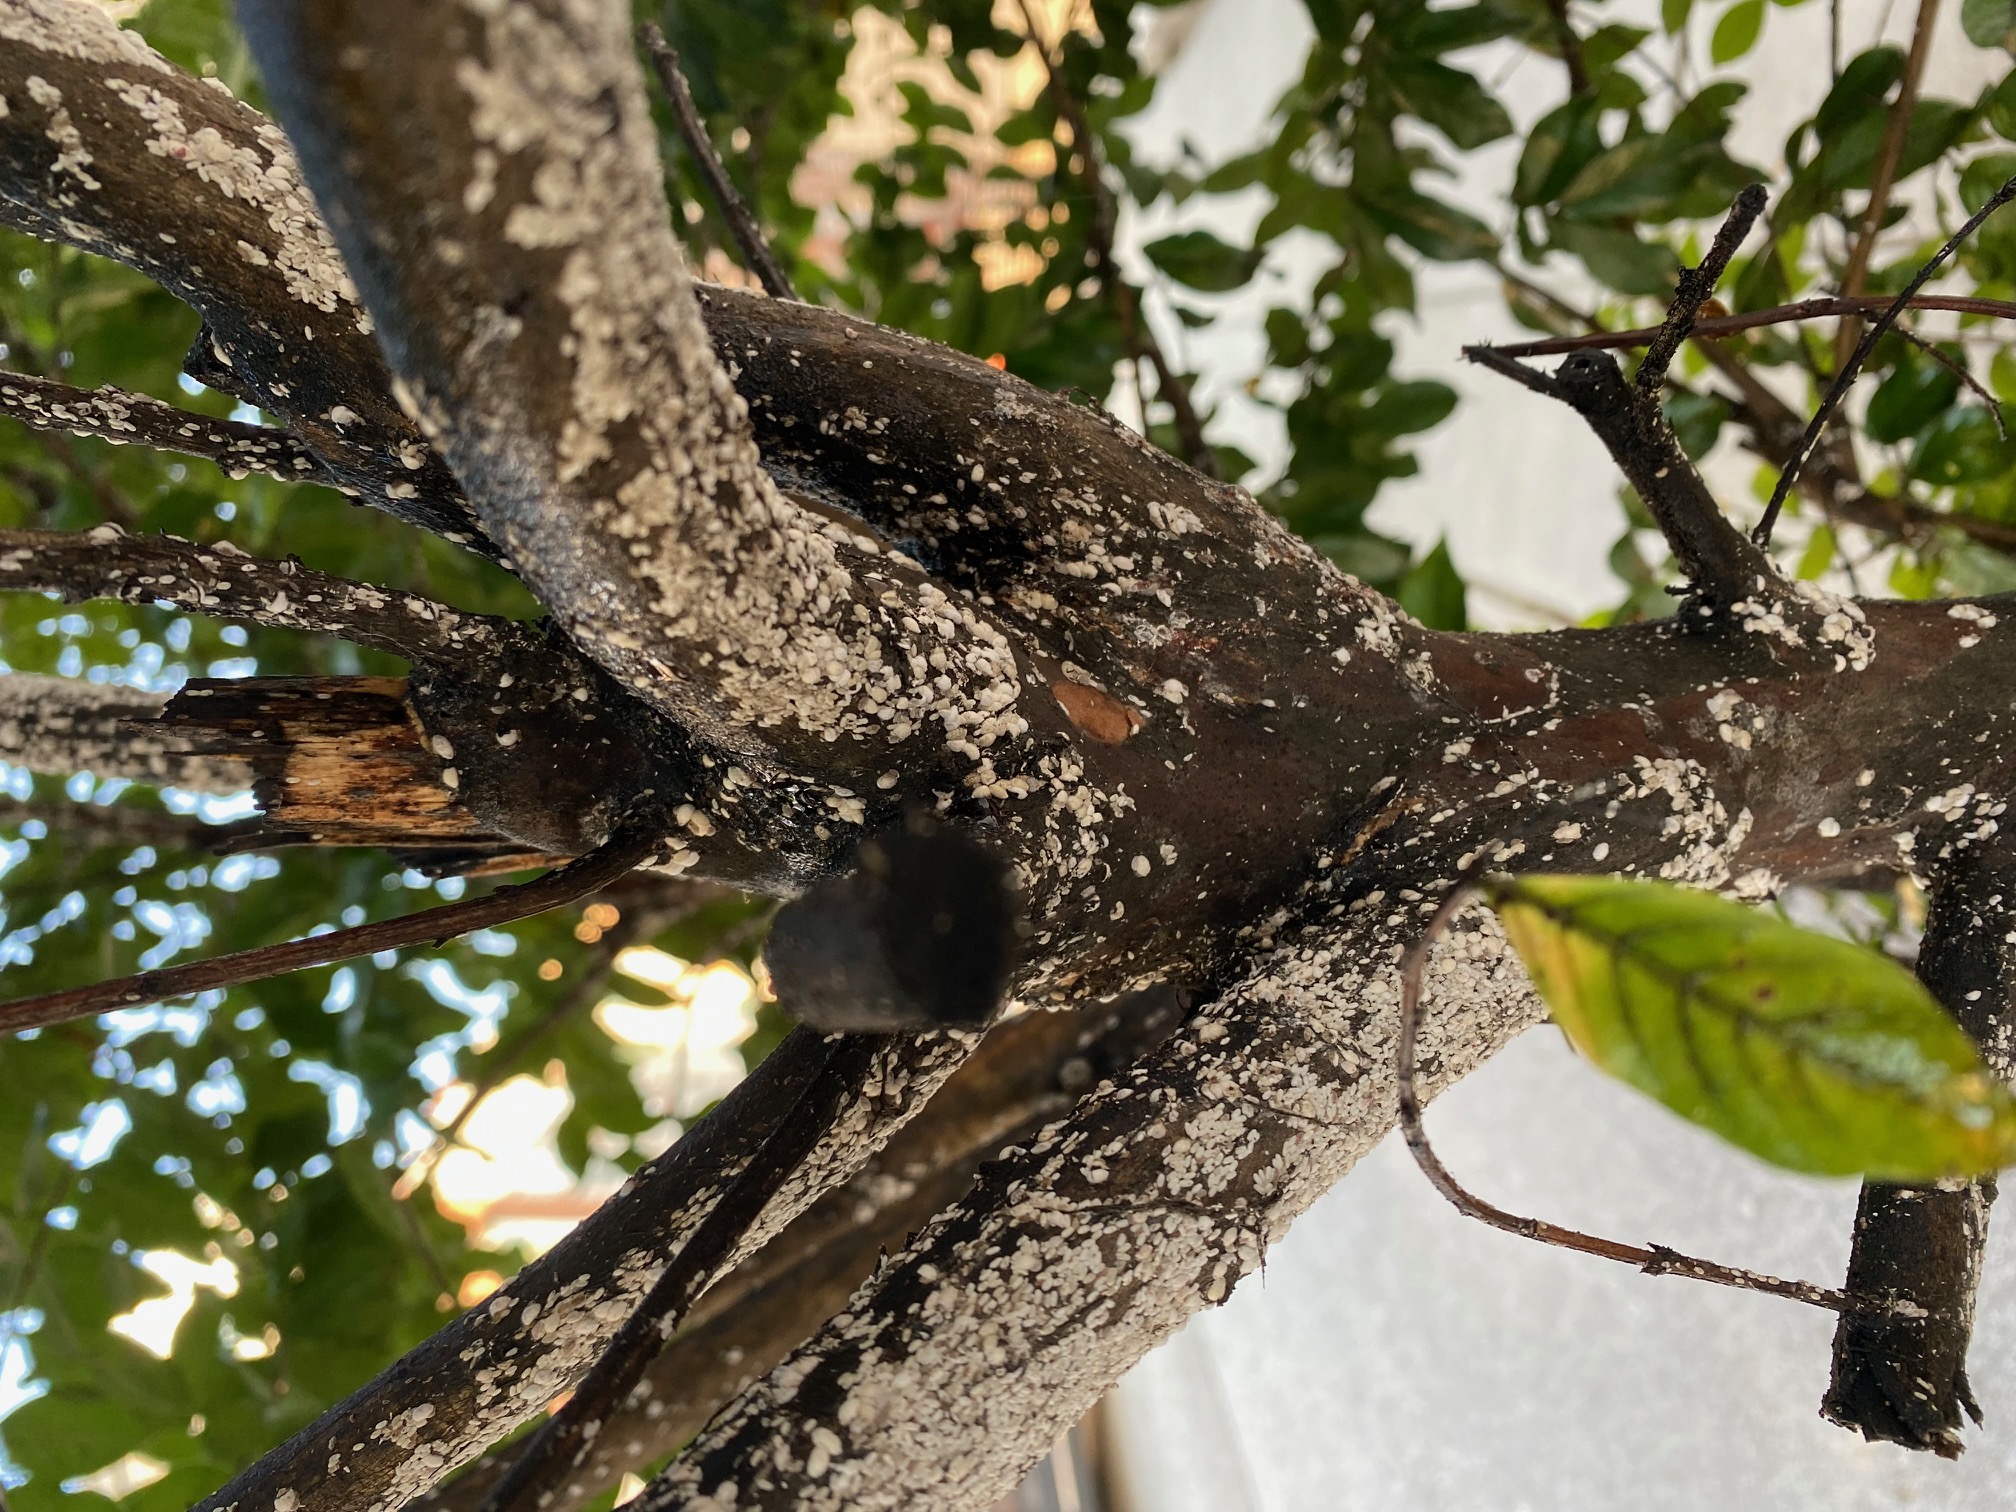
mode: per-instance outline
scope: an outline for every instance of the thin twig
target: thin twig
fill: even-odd
[[[1767,197],[1763,185],[1752,183],[1739,194],[1700,265],[1682,271],[1665,321],[1654,337],[1636,375],[1635,387],[1641,407],[1656,411],[1659,392],[1675,355],[1694,329],[1701,308],[1712,295],[1723,272],[1765,208]]]
[[[872,1036],[830,1036],[823,1065],[776,1128],[752,1154],[703,1221],[673,1257],[571,1397],[566,1407],[538,1430],[485,1501],[481,1512],[526,1512],[543,1504],[551,1487],[575,1469],[604,1420],[624,1402],[706,1285],[733,1257],[741,1241],[791,1175],[826,1136],[850,1090],[857,1086],[879,1042]]]
[[[1568,75],[1572,95],[1580,96],[1588,92],[1591,82],[1588,74],[1580,38],[1573,28],[1569,13],[1568,0],[1547,0],[1563,65]]]
[[[134,534],[103,524],[83,532],[0,530],[0,590],[51,592],[73,603],[104,597],[130,603],[165,603],[210,617],[239,619],[267,626],[331,634],[417,662],[458,663],[478,647],[521,632],[514,621],[463,611],[414,595],[312,571],[291,557],[280,561],[250,555],[229,542],[202,544],[173,536]]]
[[[1752,537],[1760,546],[1768,547],[1783,502],[1819,437],[1875,345],[1903,313],[1920,289],[1989,216],[2016,195],[2016,177],[2010,178],[1922,267],[1865,333],[1847,362],[1843,364],[1777,481],[1772,496]]]
[[[1921,337],[1900,323],[1894,327],[1897,334],[1952,373],[1980,400],[1994,422],[2000,439],[2007,442],[2008,434],[1999,404],[1992,394],[1971,372],[1965,364],[1953,358],[1929,341]]]
[[[656,23],[645,21],[638,30],[668,101],[681,136],[714,197],[746,264],[772,299],[797,299],[791,280],[774,255],[751,209],[736,190],[713,144],[679,64],[678,56]]]
[[[1936,22],[1939,0],[1920,0],[1912,39],[1903,69],[1896,100],[1892,103],[1859,234],[1851,250],[1840,287],[1843,296],[1854,297],[1862,292],[1874,246],[1886,219],[1897,170],[1907,138]],[[1859,317],[1845,317],[1836,336],[1835,357],[1837,370],[1852,354],[1860,324]]]
[[[1697,320],[1690,333],[1694,339],[1718,338],[1758,328],[1849,314],[1874,314],[1888,308],[1894,301],[1888,296],[1825,296],[1748,312]],[[1510,358],[1526,358],[1562,354],[1582,350],[1625,350],[1648,345],[1660,335],[1663,326],[1614,331],[1594,330],[1585,335],[1548,338],[1529,342],[1496,344],[1488,349]],[[1910,309],[1946,312],[2016,320],[2016,302],[1967,296],[1915,295]],[[1553,296],[1521,280],[1521,290],[1553,302]]]
[[[1210,477],[1218,477],[1216,454],[1205,437],[1187,385],[1167,358],[1141,310],[1137,294],[1120,271],[1114,252],[1118,214],[1094,131],[1080,101],[1064,79],[1058,61],[1043,38],[1027,0],[1018,0],[1028,38],[1045,69],[1047,88],[1056,111],[1072,131],[1073,146],[1081,165],[1080,177],[1093,206],[1086,239],[1092,271],[1111,300],[1121,326],[1123,346],[1130,357],[1145,357],[1157,375],[1157,396],[1170,404],[1177,434],[1190,466]],[[1144,430],[1146,425],[1146,397],[1142,397]]]
[[[1425,1130],[1416,1073],[1416,1047],[1423,973],[1429,950],[1459,910],[1470,902],[1478,889],[1466,881],[1453,889],[1445,898],[1419,939],[1410,946],[1403,961],[1397,1049],[1399,1119],[1408,1148],[1431,1184],[1462,1213],[1501,1230],[1533,1240],[1630,1265],[1650,1275],[1683,1275],[1737,1289],[1762,1292],[1837,1312],[1883,1311],[1888,1305],[1798,1280],[1789,1280],[1690,1257],[1663,1246],[1637,1246],[1568,1229],[1540,1219],[1514,1215],[1471,1194],[1456,1181],[1433,1151]]]
[[[257,471],[285,481],[329,484],[333,481],[313,454],[290,432],[196,414],[147,396],[109,388],[88,390],[43,377],[11,372],[0,373],[0,413],[50,436],[50,444],[68,451],[66,435],[92,436],[120,445],[133,444],[208,460],[234,477]],[[128,516],[113,515],[114,522],[131,527],[131,505],[119,497],[115,500]],[[93,473],[72,452],[67,459],[88,482]]]
[[[253,949],[0,1004],[0,1034],[11,1034],[106,1012],[264,980],[290,972],[387,950],[444,941],[475,930],[510,923],[574,900],[606,886],[644,862],[660,844],[663,826],[647,818],[629,823],[597,849],[529,883],[503,886],[490,894],[326,934]]]

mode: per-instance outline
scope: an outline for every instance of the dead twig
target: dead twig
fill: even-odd
[[[8,1034],[206,991],[244,985],[299,970],[387,950],[446,940],[476,930],[515,922],[603,888],[645,861],[659,846],[664,828],[656,822],[634,820],[594,851],[529,883],[502,887],[490,894],[356,927],[0,1004],[0,1034]]]
[[[1907,285],[1862,336],[1848,361],[1842,366],[1776,482],[1772,496],[1752,536],[1759,546],[1768,548],[1781,508],[1805,461],[1875,345],[1909,307],[1910,301],[1983,222],[2016,195],[2016,178],[2011,178],[1922,266]]]
[[[797,299],[791,280],[775,256],[754,215],[733,184],[700,115],[676,53],[655,21],[641,24],[638,30],[670,106],[677,128],[724,217],[744,261],[770,298]]]
[[[1521,1237],[1634,1266],[1647,1274],[1687,1276],[1736,1289],[1761,1292],[1841,1313],[1888,1312],[1888,1304],[1799,1280],[1789,1280],[1691,1257],[1660,1245],[1640,1246],[1584,1233],[1540,1219],[1514,1215],[1470,1193],[1456,1181],[1432,1149],[1423,1124],[1416,1060],[1423,973],[1428,953],[1455,915],[1476,896],[1476,885],[1464,881],[1445,897],[1420,938],[1409,948],[1403,960],[1397,1055],[1399,1121],[1411,1155],[1437,1191],[1467,1216]]]

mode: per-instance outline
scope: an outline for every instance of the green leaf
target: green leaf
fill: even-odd
[[[1991,129],[2005,140],[2016,140],[2016,71],[2012,71],[1988,92],[1982,103],[1984,118]]]
[[[1947,486],[1980,483],[2004,475],[2016,462],[2016,444],[2003,441],[1988,410],[1976,405],[1957,405],[1945,411],[1922,436],[1910,462],[1910,474],[1933,484]]]
[[[1797,575],[1802,581],[1813,581],[1819,579],[1833,566],[1838,550],[1838,542],[1832,527],[1822,524],[1814,530],[1798,562]]]
[[[2016,51],[2016,0],[1963,0],[1961,8],[1961,24],[1968,38],[1979,47],[2000,47]]]
[[[1764,17],[1764,0],[1741,0],[1723,15],[1713,31],[1710,46],[1711,59],[1718,65],[1726,65],[1746,55],[1759,39]]]
[[[1445,541],[1441,542],[1418,564],[1409,569],[1398,585],[1396,596],[1401,607],[1427,628],[1456,631],[1468,629],[1465,585],[1454,565]]]
[[[1902,49],[1885,46],[1867,50],[1848,62],[1814,117],[1814,125],[1824,143],[1871,112],[1881,109],[1886,98],[1901,76],[1905,60]]]
[[[1678,257],[1666,246],[1642,242],[1630,232],[1606,226],[1560,221],[1554,225],[1555,238],[1559,246],[1582,259],[1595,279],[1623,293],[1661,297],[1671,294],[1680,269]]]
[[[1930,357],[1914,353],[1900,362],[1873,394],[1866,412],[1865,430],[1872,439],[1892,444],[1912,436],[1951,406],[1959,393],[1959,378]]]
[[[1986,1069],[1974,1045],[1909,972],[1872,950],[1795,928],[1775,915],[1672,884],[1557,875],[1494,879],[1485,890],[1559,1026],[1590,1060],[1688,1119],[1775,1164],[1810,1173],[1907,1181],[1981,1175],[2016,1162],[2016,1098]]]
[[[1442,132],[1458,149],[1468,151],[1509,135],[1513,124],[1503,106],[1470,74],[1438,62],[1396,58],[1386,68],[1384,82],[1401,108]]]
[[[1517,168],[1512,196],[1514,204],[1525,206],[1550,203],[1604,149],[1599,129],[1600,109],[1594,98],[1575,97],[1540,120],[1529,134]]]
[[[1670,36],[1680,33],[1685,27],[1693,6],[1694,0],[1661,0],[1661,23],[1666,33]]]
[[[1146,245],[1144,250],[1157,267],[1181,284],[1204,292],[1225,292],[1245,285],[1259,265],[1263,254],[1258,249],[1239,249],[1226,244],[1209,231],[1199,229],[1173,234]]]

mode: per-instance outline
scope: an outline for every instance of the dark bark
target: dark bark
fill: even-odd
[[[62,99],[0,118],[0,195],[15,223],[120,256],[184,293],[213,324],[215,371],[288,421],[333,471],[444,531],[476,509],[509,541],[565,636],[522,630],[419,671],[407,693],[425,739],[454,749],[410,780],[453,789],[475,832],[565,854],[645,788],[668,807],[690,872],[795,892],[914,802],[998,854],[1024,891],[1032,930],[1008,990],[1026,1002],[1081,1002],[1164,979],[1202,983],[1203,1005],[1183,1029],[986,1172],[782,1369],[741,1395],[646,1506],[700,1506],[726,1481],[750,1506],[972,1505],[1014,1477],[1138,1354],[1212,1300],[1392,1123],[1392,959],[1465,861],[1658,875],[1762,897],[1784,882],[1939,866],[1988,837],[2016,782],[2001,734],[2011,604],[1859,605],[1771,579],[1709,620],[1534,637],[1435,635],[1338,573],[1255,508],[1103,422],[961,357],[821,311],[709,293],[712,340],[753,410],[746,434],[671,252],[622,17],[553,5],[402,9],[376,0],[255,8],[268,79],[298,128],[413,409],[437,429],[473,505],[417,441],[276,135],[248,112],[136,50],[95,10],[37,4],[17,9],[0,88],[62,73]],[[571,1387],[778,1119],[807,1069],[802,1035],[562,1246],[205,1504],[396,1508]],[[1491,929],[1468,923],[1439,945],[1422,1061],[1432,1090],[1532,1022],[1536,1009]],[[950,1035],[883,1047],[841,1122],[744,1250],[853,1173],[963,1059],[970,1041]],[[199,119],[267,176],[235,199],[171,154]],[[931,685],[929,717],[870,729],[865,674],[887,650],[898,704]],[[621,492],[638,477],[660,492],[634,559],[605,526],[639,523]],[[158,236],[215,210],[228,236],[168,261]],[[730,583],[743,597],[657,600],[675,564]],[[984,647],[1008,655],[999,708],[978,706]],[[48,132],[67,110],[92,160],[63,160]],[[838,661],[814,683],[789,664],[815,641]]]
[[[291,1490],[302,1507],[402,1506],[498,1435],[489,1424],[524,1422],[574,1382],[754,1150],[771,1134],[825,1059],[819,1036],[800,1030],[761,1063],[720,1105],[547,1254],[527,1266],[490,1300],[455,1320],[375,1380],[200,1504],[204,1512],[216,1512]],[[828,1185],[845,1179],[915,1107],[919,1087],[935,1088],[930,1056],[956,1063],[968,1046],[948,1037],[922,1052],[879,1054],[849,1099],[847,1136],[830,1142],[823,1159],[842,1163],[841,1175],[808,1171],[780,1206],[782,1215],[749,1246],[766,1240]]]
[[[279,131],[214,81],[193,79],[165,62],[103,11],[38,2],[21,5],[0,56],[0,92],[11,108],[0,124],[0,216],[20,230],[125,262],[188,302],[204,317],[209,380],[284,422],[322,461],[339,487],[397,516],[479,549],[490,550],[444,464],[428,449],[396,402],[370,327]]]
[[[1858,1202],[1847,1287],[1912,1303],[1911,1313],[1844,1318],[1835,1336],[1832,1379],[1822,1406],[1823,1416],[1866,1437],[1954,1458],[1961,1453],[1965,1420],[1983,1421],[1965,1372],[1995,1182],[1991,1180],[1920,1187],[1865,1183]],[[1917,969],[1929,990],[1973,1036],[1998,1076],[2011,1074],[2016,1026],[2016,950],[2008,938],[2016,924],[2016,868],[1998,847],[1962,854],[1942,869],[1935,888]]]
[[[0,375],[0,413],[40,431],[97,437],[120,445],[137,445],[204,458],[236,477],[257,471],[290,482],[328,483],[332,481],[320,461],[297,439],[285,431],[192,413],[144,396],[107,388],[90,391],[45,378],[12,373]]]
[[[1165,1039],[1185,1013],[1184,994],[1162,988],[1070,1014],[1031,1013],[998,1025],[927,1107],[849,1182],[837,1188],[702,1297],[685,1328],[671,1340],[629,1402],[606,1420],[589,1457],[560,1489],[546,1512],[575,1512],[627,1474],[664,1459],[692,1439],[715,1413],[775,1366],[841,1307],[879,1262],[969,1189],[982,1162],[1034,1136],[1099,1083],[1118,1074]],[[412,1504],[416,1512],[475,1512],[512,1456],[508,1445]]]
[[[546,1506],[578,1469],[612,1413],[625,1404],[673,1331],[685,1320],[694,1300],[746,1245],[747,1237],[803,1161],[825,1140],[874,1058],[875,1040],[862,1034],[827,1037],[814,1074],[799,1091],[769,1136],[754,1148],[712,1208],[672,1256],[561,1409],[531,1435],[483,1503],[484,1512],[525,1512]]]
[[[512,622],[461,612],[415,595],[393,592],[312,571],[295,560],[275,561],[251,556],[228,542],[205,546],[175,537],[134,535],[108,523],[83,532],[0,530],[0,589],[54,592],[74,603],[105,597],[132,603],[161,603],[214,616],[278,627],[327,633],[419,662],[455,664],[491,655],[519,631]]]

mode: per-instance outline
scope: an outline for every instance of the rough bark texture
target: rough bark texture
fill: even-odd
[[[606,1420],[589,1459],[557,1487],[547,1512],[571,1512],[615,1485],[623,1474],[672,1454],[696,1435],[716,1411],[785,1358],[843,1305],[883,1258],[968,1190],[980,1163],[1063,1114],[1095,1083],[1124,1068],[1169,1035],[1185,1013],[1182,993],[1156,989],[1080,1014],[1029,1013],[998,1026],[930,1103],[848,1182],[832,1190],[777,1238],[707,1293],[626,1406]],[[511,1458],[508,1449],[492,1455],[412,1505],[438,1512],[474,1512]]]
[[[1821,1410],[1830,1420],[1874,1438],[1957,1458],[1965,1420],[1983,1421],[1965,1371],[1995,1184],[1992,1180],[1914,1188],[1867,1182],[1859,1199],[1846,1287],[1852,1291],[1899,1297],[1914,1305],[1908,1313],[1845,1316],[1835,1334],[1833,1375]],[[1919,974],[1938,1000],[1969,1030],[1997,1075],[2009,1078],[2016,1048],[2016,872],[2005,849],[1992,842],[1949,861],[1940,871],[1918,963]]]
[[[41,377],[7,373],[0,376],[0,413],[34,429],[95,437],[123,445],[132,444],[206,458],[236,477],[257,471],[290,482],[329,482],[329,476],[314,455],[291,434],[265,427],[190,413],[148,397],[107,389],[89,391]]]
[[[0,676],[0,758],[31,771],[66,774],[84,769],[98,775],[205,793],[241,792],[251,785],[251,768],[238,761],[202,752],[180,734],[148,728],[167,700],[161,695],[121,686],[93,684],[79,679],[16,673]]]
[[[1109,422],[965,357],[822,310],[690,287],[669,230],[622,7],[613,0],[248,3],[254,48],[335,230],[326,231],[280,132],[210,84],[187,79],[80,0],[19,0],[0,9],[0,220],[140,267],[201,310],[210,327],[191,368],[276,415],[339,485],[402,517],[510,559],[556,621],[442,640],[442,613],[422,628],[407,689],[354,688],[355,742],[414,831],[562,856],[591,848],[646,790],[668,813],[678,871],[789,896],[915,808],[992,849],[1012,871],[1031,924],[1009,991],[1026,1004],[1083,1005],[1163,982],[1195,986],[1199,1007],[1168,1041],[1107,1072],[1063,1120],[1002,1153],[795,1353],[747,1388],[648,1493],[644,1507],[978,1508],[1009,1485],[1131,1361],[1231,1285],[1392,1124],[1395,958],[1465,863],[1654,875],[1764,898],[1785,882],[1943,869],[1995,833],[2016,778],[2004,732],[2009,603],[1857,604],[1754,571],[1748,593],[1663,624],[1538,636],[1431,634],[1288,534],[1242,493],[1195,474]],[[800,1037],[547,1257],[204,1503],[220,1512],[392,1512],[534,1415],[577,1380],[778,1117],[806,1063]],[[892,1041],[743,1254],[855,1175],[967,1057],[970,1035]],[[1470,919],[1435,950],[1423,1070],[1444,1086],[1532,1020],[1537,1008],[1489,920]],[[283,580],[216,552],[122,579],[67,541],[24,542],[18,586],[154,596],[288,624]],[[351,714],[299,715],[299,691],[267,686],[206,717],[199,688],[168,723],[218,734],[276,720],[295,760]],[[326,793],[270,794],[277,831],[356,837],[332,767]],[[388,637],[351,586],[306,628]]]

